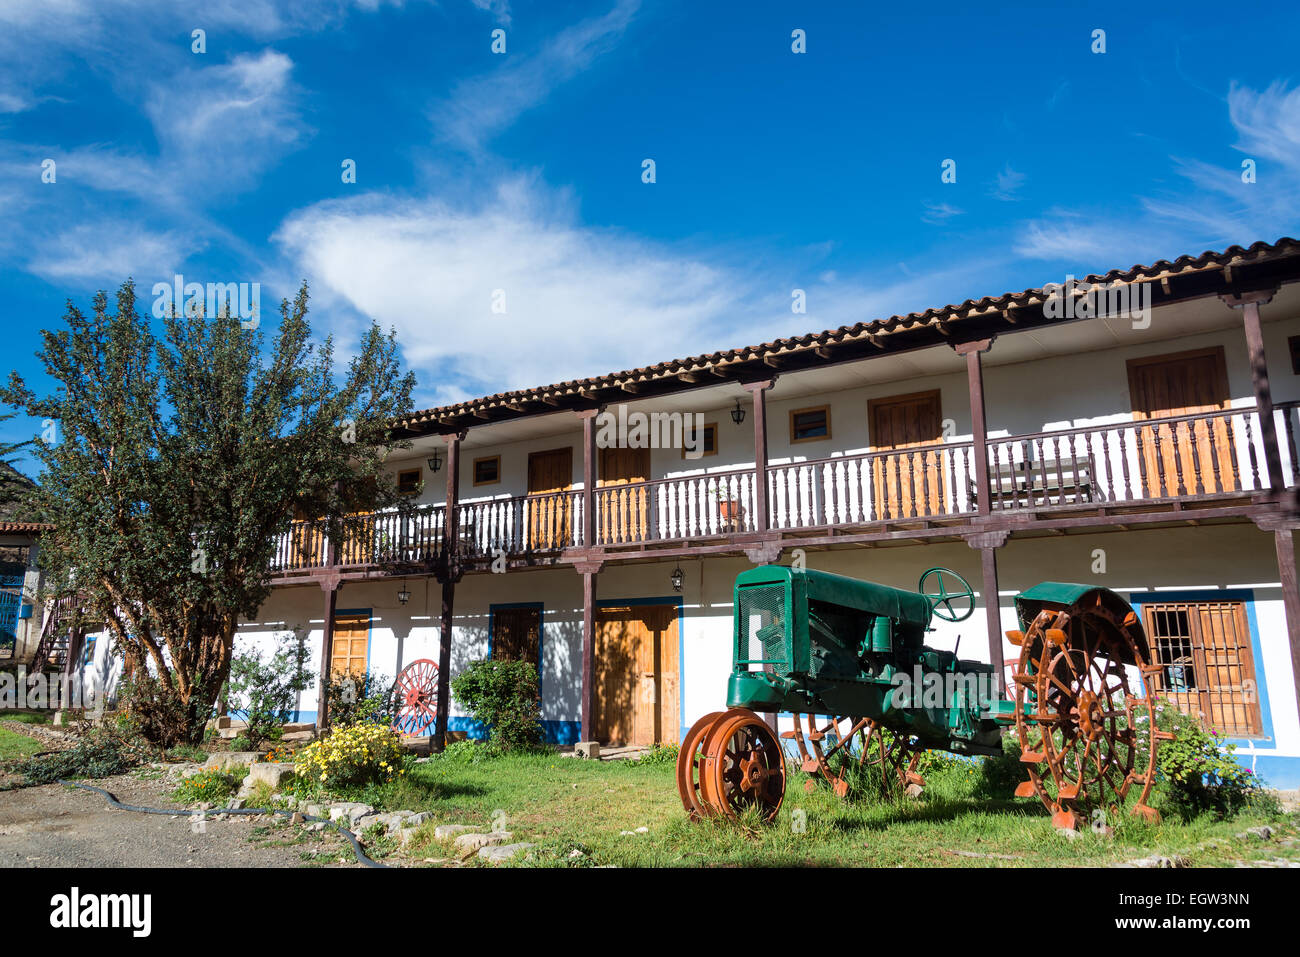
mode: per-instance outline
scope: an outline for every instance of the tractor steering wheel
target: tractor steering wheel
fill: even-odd
[[[974,593],[970,585],[962,576],[948,568],[936,566],[925,571],[919,580],[918,591],[930,602],[933,614],[943,620],[951,622],[959,622],[968,618],[973,614],[975,607]],[[952,604],[964,600],[968,603],[963,612]],[[956,588],[950,588],[949,583],[945,581],[945,574],[955,580]],[[933,575],[935,582],[927,589],[927,583]]]

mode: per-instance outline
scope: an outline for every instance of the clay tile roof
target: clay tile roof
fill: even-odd
[[[526,389],[503,392],[450,405],[414,412],[394,424],[415,432],[448,431],[473,416],[481,423],[517,416],[525,405],[538,405],[529,412],[546,412],[543,404],[558,408],[605,389],[626,389],[633,398],[636,387],[695,373],[711,377],[705,384],[719,384],[728,381],[727,368],[755,362],[775,362],[785,356],[862,341],[886,348],[888,337],[934,326],[947,332],[949,322],[1041,304],[1049,294],[1039,287],[923,310],[729,350],[657,363],[646,367]],[[1100,283],[1152,281],[1199,271],[1232,269],[1237,266],[1300,255],[1300,242],[1285,236],[1274,243],[1256,242],[1247,247],[1232,245],[1223,250],[1191,255],[1085,276],[1082,281]]]
[[[38,534],[42,532],[52,530],[53,526],[49,524],[30,522],[0,521],[0,534]]]

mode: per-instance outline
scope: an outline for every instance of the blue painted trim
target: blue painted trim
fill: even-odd
[[[561,720],[542,720],[543,740],[548,744],[567,745],[574,744],[581,740],[581,726],[579,721]],[[480,722],[468,716],[451,716],[448,721],[448,731],[464,733],[471,739],[482,741],[488,739],[487,727]]]
[[[539,700],[544,701],[544,665],[545,607],[543,602],[515,602],[513,603],[494,603],[489,605],[488,642],[488,656],[489,660],[493,658],[494,622],[495,612],[499,609],[503,610],[512,609],[536,609],[539,613],[538,659],[535,663],[537,669],[539,682]]]
[[[1285,790],[1300,789],[1300,756],[1281,756],[1258,752],[1255,756],[1254,766],[1256,774],[1268,787]],[[1241,763],[1249,768],[1252,755],[1239,753],[1235,756]]]
[[[606,607],[648,605],[673,605],[677,606],[678,632],[678,662],[679,734],[678,743],[682,743],[689,728],[685,723],[685,677],[684,656],[685,638],[684,595],[662,597],[613,599],[597,599],[596,607]]]

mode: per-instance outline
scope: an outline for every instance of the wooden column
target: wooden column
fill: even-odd
[[[1289,646],[1297,703],[1300,704],[1300,589],[1297,585],[1297,574],[1294,547],[1293,530],[1289,527],[1279,527],[1273,531],[1289,641]]]
[[[996,337],[956,344],[952,348],[966,360],[969,402],[972,426],[972,454],[976,492],[976,523],[987,523],[991,516],[991,504],[987,444],[987,430],[981,355],[990,349]],[[1005,695],[1006,690],[996,551],[1004,545],[1008,535],[1006,531],[987,530],[968,537],[968,544],[980,551],[982,585],[990,658],[1000,694]]]
[[[752,412],[753,416],[755,467],[754,484],[754,527],[757,532],[764,533],[769,530],[770,522],[768,503],[768,484],[767,473],[768,461],[766,404],[765,399],[766,391],[774,386],[776,378],[765,380],[743,383],[744,388],[751,393],[753,404]]]
[[[1270,301],[1275,290],[1267,290],[1238,295],[1224,296],[1222,301],[1235,308],[1241,308],[1253,384],[1256,398],[1261,434],[1268,474],[1269,488],[1275,490],[1283,488],[1280,447],[1274,419],[1274,409],[1271,393],[1259,309],[1261,305]]]
[[[460,575],[459,564],[459,446],[466,433],[460,432],[445,436],[447,447],[447,470],[444,521],[444,552],[441,606],[437,699],[435,726],[431,749],[440,752],[445,746],[449,720],[451,650],[454,625],[454,606],[455,584]]]
[[[1003,646],[1003,634],[1001,626],[996,553],[996,547],[980,547],[980,551],[986,622],[989,638],[990,660],[995,672],[999,692],[1005,696],[1006,692]]]
[[[989,350],[994,342],[993,338],[957,344],[954,348],[957,354],[965,357],[967,369],[969,400],[973,435],[972,444],[977,496],[977,512],[981,515],[989,515],[991,511],[987,446],[987,432],[983,386],[981,354]]]
[[[318,699],[317,729],[322,732],[329,727],[329,706],[328,693],[331,675],[332,648],[337,594],[339,583],[337,575],[331,575],[321,580],[321,587],[325,594],[324,602],[323,635],[321,649],[320,676]],[[334,546],[331,541],[329,563],[333,565]]]
[[[595,612],[597,577],[601,565],[599,561],[582,561],[576,566],[583,579],[583,624],[580,720],[581,724],[580,735],[582,741],[594,741],[595,649]],[[600,410],[594,408],[577,411],[583,427],[582,547],[585,554],[590,555],[597,546],[597,457],[595,419]]]

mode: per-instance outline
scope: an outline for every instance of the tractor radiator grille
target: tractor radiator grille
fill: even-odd
[[[736,656],[738,665],[774,665],[780,670],[788,669],[788,626],[785,607],[786,591],[784,585],[757,585],[741,588],[738,611],[739,643]]]

